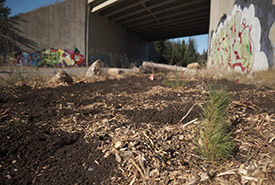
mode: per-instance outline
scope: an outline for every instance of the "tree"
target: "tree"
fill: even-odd
[[[168,64],[172,61],[172,57],[173,47],[172,42],[168,40],[165,41],[165,46],[166,50],[164,52],[164,57],[165,61],[164,63]]]
[[[166,49],[165,42],[167,41],[163,40],[159,40],[161,41],[155,41],[153,42],[156,52],[158,55],[158,61],[162,63],[164,63],[165,60],[164,55]]]
[[[10,8],[6,7],[5,4],[5,0],[0,0],[0,51],[1,53],[4,52],[6,53],[7,43],[8,45],[7,38],[7,29],[9,25],[9,22],[8,17],[10,13]]]
[[[24,48],[34,49],[36,45],[35,42],[32,41],[28,39],[21,35],[21,31],[16,27],[19,21],[24,21],[17,16],[9,18],[10,10],[10,8],[5,5],[5,0],[0,0],[0,55],[4,55],[6,58],[6,55],[12,52],[17,51],[21,51],[23,47]]]
[[[202,54],[201,55],[202,59],[206,61],[207,61],[208,54],[208,50],[203,50]]]
[[[181,43],[178,41],[173,43],[172,62],[171,60],[170,64],[174,64],[180,66],[184,66],[185,64],[184,58],[186,50],[186,47],[185,42],[183,39]]]
[[[172,42],[171,40],[155,41],[154,43],[155,49],[158,55],[159,61],[161,63],[165,63],[173,65],[183,66],[187,66],[190,63],[196,62],[198,61],[198,57],[196,53],[196,43],[195,39],[190,37],[189,39],[189,43],[187,45],[183,39],[182,42],[176,41],[178,42]]]
[[[189,39],[187,48],[185,58],[186,62],[186,66],[187,65],[191,63],[197,62],[196,47],[197,49],[196,44],[196,42],[194,38],[190,37]]]

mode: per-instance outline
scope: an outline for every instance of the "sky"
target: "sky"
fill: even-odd
[[[208,34],[202,34],[200,35],[192,36],[192,38],[195,38],[195,42],[197,47],[197,53],[198,51],[201,55],[204,49],[206,51],[208,47]],[[175,38],[170,40],[177,42],[175,41],[180,41],[185,40],[185,44],[186,42],[187,44],[190,37],[183,37],[179,38]]]
[[[11,12],[10,16],[12,16],[16,15],[20,13],[25,13],[33,10],[42,6],[46,6],[54,3],[64,1],[62,0],[6,0],[6,4],[10,9],[11,7]],[[197,51],[200,53],[204,52],[203,51],[203,50],[207,50],[208,46],[208,34],[202,34],[204,35],[193,36],[193,38],[195,38],[197,46]],[[175,41],[184,39],[186,42],[187,44],[189,37],[184,37],[182,38],[177,38],[172,40],[176,40]]]

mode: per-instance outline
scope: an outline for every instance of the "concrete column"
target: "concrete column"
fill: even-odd
[[[85,20],[85,39],[84,37],[85,41],[85,57],[86,65],[88,68],[89,64],[88,59],[89,51],[89,47],[88,49],[89,41],[88,43],[89,39],[89,18],[91,7],[91,6],[88,2],[88,0],[86,0],[86,6],[85,4],[86,9]]]

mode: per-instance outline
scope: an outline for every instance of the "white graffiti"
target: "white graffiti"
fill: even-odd
[[[213,35],[211,40],[209,61],[208,62],[208,66],[220,66],[223,70],[233,69],[237,71],[245,72],[249,73],[255,71],[264,70],[268,70],[268,63],[267,58],[264,52],[261,52],[261,46],[260,42],[261,34],[261,25],[259,19],[255,15],[255,8],[252,3],[249,8],[245,8],[241,10],[240,6],[234,5],[231,15],[229,15],[223,23],[221,23],[216,31]]]

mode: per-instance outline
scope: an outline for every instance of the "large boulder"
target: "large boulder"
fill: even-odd
[[[63,83],[72,84],[73,82],[73,78],[69,75],[63,70],[61,70],[47,83],[54,84],[58,84]]]
[[[100,60],[96,60],[89,68],[86,73],[86,77],[91,77],[100,75],[101,73],[102,64]]]
[[[190,63],[192,64],[188,64],[187,67],[189,69],[199,69],[200,68],[200,64],[198,63]]]

